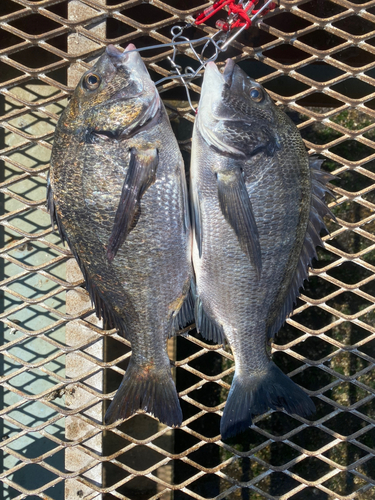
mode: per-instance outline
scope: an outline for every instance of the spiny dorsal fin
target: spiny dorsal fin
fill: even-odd
[[[73,255],[76,260],[83,275],[88,293],[93,304],[98,318],[103,320],[105,328],[117,328],[119,332],[124,338],[128,337],[126,326],[124,321],[114,310],[105,298],[99,289],[92,280],[85,266],[65,232],[57,213],[54,201],[52,189],[49,176],[48,175],[47,184],[47,208],[51,216],[52,228],[56,223],[62,241],[67,243]]]
[[[47,211],[49,212],[51,221],[52,229],[54,232],[54,226],[56,225],[58,229],[61,240],[65,243],[65,242],[69,244],[68,239],[64,231],[58,216],[54,200],[54,196],[50,180],[50,176],[48,172],[47,183]]]
[[[268,333],[270,338],[274,337],[284,322],[287,317],[293,310],[296,299],[300,294],[299,290],[303,285],[304,280],[308,278],[308,268],[311,264],[313,258],[316,258],[316,246],[324,246],[319,233],[323,230],[328,231],[323,220],[323,216],[328,216],[334,220],[336,219],[324,201],[324,195],[327,193],[334,196],[326,184],[336,177],[319,169],[324,161],[313,155],[309,160],[312,185],[311,201],[309,219],[307,230],[301,252],[299,261],[290,285],[289,291],[279,312],[273,324],[269,326]]]

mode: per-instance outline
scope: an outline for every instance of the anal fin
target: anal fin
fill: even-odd
[[[173,328],[172,335],[182,329],[186,326],[194,322],[194,301],[193,294],[191,288],[190,288],[177,314],[173,318]]]
[[[199,333],[207,340],[212,341],[217,344],[226,344],[226,341],[223,328],[222,326],[217,324],[205,311],[203,307],[202,301],[200,297],[196,295],[195,300],[195,316],[196,328]]]

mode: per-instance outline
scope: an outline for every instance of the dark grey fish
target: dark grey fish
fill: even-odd
[[[261,414],[272,408],[306,417],[315,411],[314,404],[303,390],[288,378],[269,358],[267,346],[292,310],[300,288],[308,276],[307,269],[316,253],[315,247],[322,244],[319,232],[325,227],[322,218],[331,213],[322,200],[327,189],[326,184],[333,176],[320,171],[321,160],[309,160],[304,144],[297,129],[290,119],[276,107],[263,88],[248,76],[229,59],[222,75],[214,63],[209,63],[206,68],[197,118],[193,135],[191,173],[191,185],[195,234],[193,252],[193,261],[196,277],[196,321],[198,329],[207,338],[220,343],[226,338],[232,349],[235,360],[235,373],[221,422],[221,437],[226,438],[244,430],[252,424],[252,414]]]
[[[64,239],[68,243],[80,266],[97,313],[104,321],[117,327],[121,335],[131,341],[132,357],[121,385],[106,414],[106,423],[112,423],[141,410],[152,414],[165,424],[176,426],[181,425],[182,415],[166,349],[167,338],[193,317],[189,296],[191,275],[191,235],[188,211],[186,182],[181,154],[159,95],[134,45],[129,45],[124,53],[110,45],[93,68],[84,74],[57,126],[52,154],[48,205]]]

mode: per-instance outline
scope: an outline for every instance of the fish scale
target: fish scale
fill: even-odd
[[[219,343],[226,339],[230,345],[235,359],[235,373],[221,421],[221,435],[225,439],[247,429],[252,423],[252,415],[262,413],[272,408],[307,417],[314,411],[314,405],[306,393],[286,376],[270,359],[268,343],[291,311],[315,253],[315,244],[322,244],[319,234],[324,227],[323,216],[331,214],[322,199],[327,189],[325,185],[330,178],[329,174],[317,174],[320,163],[315,159],[310,161],[298,130],[288,117],[277,108],[262,87],[249,77],[229,59],[221,75],[214,63],[208,63],[204,77],[198,114],[194,127],[192,145],[191,184],[194,230],[193,261],[196,278],[196,322],[202,335]]]

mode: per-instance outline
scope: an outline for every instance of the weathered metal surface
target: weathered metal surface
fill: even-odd
[[[291,318],[281,331],[273,347],[277,363],[312,395],[319,411],[311,421],[274,411],[254,419],[254,427],[238,441],[222,442],[217,427],[233,372],[233,361],[229,348],[209,345],[194,336],[178,338],[174,363],[185,419],[180,430],[172,431],[141,414],[119,427],[106,429],[93,411],[116,389],[129,357],[129,345],[113,331],[106,332],[97,324],[88,325],[92,311],[79,276],[64,277],[55,270],[71,256],[50,230],[43,197],[37,189],[45,183],[54,125],[74,82],[66,77],[69,66],[77,75],[90,65],[108,43],[125,45],[131,41],[140,46],[170,41],[169,28],[206,7],[208,3],[181,0],[115,1],[84,0],[69,3],[75,14],[69,15],[67,0],[8,0],[0,4],[0,76],[3,172],[0,187],[2,207],[0,252],[4,263],[0,286],[3,294],[0,318],[4,328],[4,343],[0,348],[8,370],[2,375],[2,388],[7,404],[1,411],[3,422],[1,447],[10,464],[2,472],[4,491],[13,498],[62,498],[62,485],[65,481],[67,498],[138,498],[216,498],[349,499],[368,500],[374,497],[375,469],[373,426],[375,422],[373,370],[375,359],[375,223],[375,104],[375,1],[321,0],[285,0],[253,29],[240,37],[226,53],[267,88],[274,99],[295,117],[310,153],[318,153],[328,160],[324,166],[340,178],[333,187],[337,197],[331,204],[337,218],[324,238],[326,245]],[[187,160],[193,116],[178,81],[169,81],[161,89]],[[145,60],[157,79],[167,75],[170,67],[165,60],[172,50],[167,48],[144,53]],[[71,336],[72,341],[62,341],[57,332],[65,327],[87,332],[88,338]],[[67,354],[80,365],[73,376],[63,372]],[[35,452],[20,441],[24,437],[32,442],[43,438],[46,448]],[[103,394],[94,379],[104,368],[108,372]],[[37,358],[33,353],[38,347],[31,344],[27,357],[21,353],[36,339],[44,345]],[[191,85],[196,102],[200,88],[198,79]],[[216,32],[212,25],[200,27],[199,34]],[[43,93],[30,91],[35,83],[50,90]],[[30,377],[30,386],[19,384],[21,374]],[[104,339],[106,358],[100,358],[100,339]],[[65,449],[70,461],[69,468],[63,464]],[[44,129],[35,124],[43,119],[49,124]],[[39,480],[33,483],[23,481],[31,475]],[[39,254],[35,261],[28,259],[29,253]],[[68,302],[65,312],[65,294],[71,290]],[[106,23],[106,32],[94,29]]]
[[[73,410],[79,410],[83,404],[87,408],[82,415],[78,413],[67,416],[66,423],[65,438],[73,443],[84,438],[85,447],[71,446],[65,450],[65,469],[75,472],[85,469],[84,473],[79,474],[88,481],[83,485],[78,476],[65,481],[65,500],[90,497],[99,500],[102,496],[90,487],[90,482],[102,487],[102,465],[100,460],[96,458],[94,454],[102,454],[102,433],[91,422],[100,423],[102,419],[102,404],[100,396],[103,391],[103,368],[97,365],[96,361],[103,361],[103,339],[100,334],[95,332],[90,328],[90,324],[102,327],[102,322],[93,314],[87,318],[87,326],[76,320],[69,322],[66,327],[66,344],[72,347],[82,344],[86,346],[81,349],[76,349],[66,355],[66,378],[84,380],[84,387],[71,384],[65,400],[66,406]],[[66,310],[68,314],[78,315],[91,306],[89,298],[83,289],[76,289],[67,291],[66,304]],[[77,57],[86,52],[98,48],[98,44],[77,32],[68,34],[68,54]],[[71,1],[68,6],[68,20],[82,24],[93,16],[95,12],[92,8],[78,1]],[[78,63],[73,63],[68,70],[68,87],[75,87],[85,69]],[[75,260],[72,259],[67,262],[67,281],[73,283],[84,279]],[[96,35],[105,37],[106,27],[105,22],[100,22],[89,30]],[[97,3],[105,4],[103,0]]]

